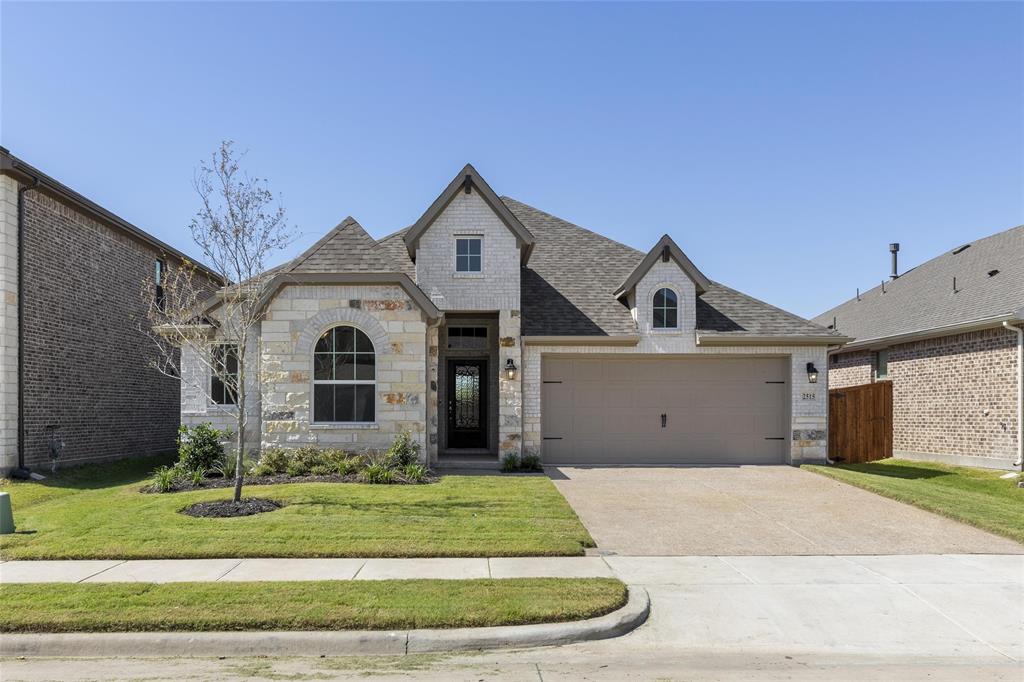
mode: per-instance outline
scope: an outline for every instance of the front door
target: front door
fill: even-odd
[[[487,448],[487,360],[449,360],[447,367],[448,380],[447,384],[448,406],[447,434],[448,448]]]

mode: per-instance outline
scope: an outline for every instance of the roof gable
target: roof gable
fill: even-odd
[[[362,227],[355,219],[349,216],[289,264],[286,272],[293,273],[370,272],[401,272],[399,268],[379,245]]]
[[[407,230],[403,236],[410,258],[414,258],[419,239],[451,202],[459,191],[470,192],[475,187],[481,197],[516,237],[521,247],[521,261],[525,266],[535,243],[534,236],[508,208],[505,204],[493,191],[471,164],[467,164],[455,177],[419,219]]]
[[[659,258],[666,260],[673,259],[684,273],[694,282],[697,294],[702,294],[711,288],[711,282],[699,270],[671,238],[666,233],[630,274],[614,294],[618,299],[633,289]]]

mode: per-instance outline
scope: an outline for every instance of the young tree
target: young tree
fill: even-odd
[[[189,261],[160,273],[143,287],[143,295],[148,308],[148,331],[159,347],[156,369],[178,380],[235,419],[234,502],[241,499],[251,386],[244,380],[250,367],[255,367],[255,359],[250,357],[250,341],[256,342],[263,314],[259,298],[273,275],[266,266],[271,257],[294,241],[296,235],[286,219],[285,211],[263,180],[252,178],[239,168],[242,154],[235,152],[232,141],[224,141],[208,160],[201,164],[193,181],[201,206],[188,227],[205,261],[226,285],[218,289]],[[205,381],[208,373],[215,380]]]

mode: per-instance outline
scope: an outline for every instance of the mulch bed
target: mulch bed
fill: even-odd
[[[195,503],[181,510],[181,513],[194,517],[221,518],[248,516],[272,511],[282,508],[281,504],[272,500],[257,498],[243,498],[240,502],[228,501],[218,501]]]
[[[245,476],[244,481],[244,486],[257,485],[269,485],[289,483],[320,482],[353,483],[363,483],[355,473],[343,476],[337,474],[318,476],[313,475],[297,476],[290,476],[283,474],[266,476]],[[202,484],[195,486],[188,482],[177,482],[168,492],[181,492],[206,489],[228,488],[234,485],[234,478],[212,477],[203,479]],[[430,473],[421,483],[407,483],[396,479],[391,485],[413,485],[434,483],[440,480],[440,476]],[[159,494],[160,492],[148,484],[140,492]]]

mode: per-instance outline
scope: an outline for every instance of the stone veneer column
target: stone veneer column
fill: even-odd
[[[499,455],[513,454],[518,456],[522,454],[523,361],[520,332],[521,319],[519,310],[501,310],[499,314],[499,360],[497,369],[499,373]],[[515,379],[508,379],[505,368],[508,359],[512,359],[518,369]]]
[[[435,464],[438,458],[439,450],[439,418],[438,391],[439,369],[439,326],[432,326],[427,328],[427,397],[426,405],[427,411],[427,432],[426,455],[428,464]]]
[[[17,208],[18,183],[12,177],[0,176],[0,474],[6,473],[17,466],[18,426],[18,307],[19,286],[17,262],[18,258]]]

